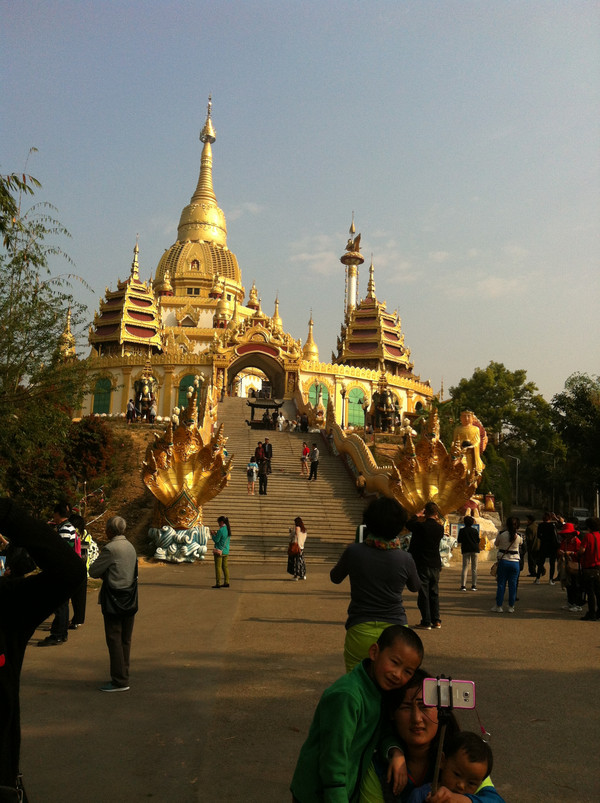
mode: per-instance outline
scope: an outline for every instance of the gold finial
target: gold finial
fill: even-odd
[[[216,132],[213,126],[211,117],[212,105],[212,96],[209,95],[207,107],[207,117],[203,128],[200,134],[200,140],[205,143],[214,143],[216,139]]]
[[[352,218],[351,225],[349,229],[349,232],[351,235],[356,233],[355,232],[354,215],[354,211],[352,211]]]
[[[283,323],[281,318],[279,314],[279,307],[278,294],[275,300],[275,306],[274,313],[272,317],[272,321],[276,329],[281,329]]]
[[[375,299],[376,295],[374,277],[374,273],[373,254],[371,254],[371,261],[369,271],[370,276],[367,288],[367,298]]]
[[[139,246],[138,244],[139,234],[136,234],[136,243],[133,251],[134,255],[131,267],[131,276],[134,280],[139,281],[139,263],[138,259],[139,253]]]
[[[250,292],[249,299],[246,305],[250,308],[256,310],[259,306],[259,302],[256,285],[254,279],[252,285]]]

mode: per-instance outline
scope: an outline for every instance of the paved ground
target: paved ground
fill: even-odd
[[[310,567],[307,582],[291,582],[279,566],[232,564],[232,589],[213,590],[211,565],[142,567],[139,612],[135,626],[130,693],[101,694],[96,687],[109,678],[100,612],[93,591],[88,595],[88,621],[60,647],[28,650],[22,680],[23,770],[32,803],[113,803],[143,801],[279,803],[290,800],[287,790],[294,764],[320,694],[343,670],[342,647],[349,585],[332,586],[326,566]],[[460,593],[456,567],[442,571],[442,630],[422,633],[426,651],[425,665],[430,671],[475,680],[480,720],[491,733],[496,766],[492,777],[509,803],[544,801],[597,801],[600,797],[598,749],[598,687],[600,659],[600,623],[580,622],[577,615],[560,610],[566,598],[559,586],[533,585],[531,579],[522,579],[516,615],[490,613],[495,583],[484,566],[478,592]],[[410,623],[418,621],[415,595],[406,594]],[[464,728],[478,729],[476,714],[468,712],[461,718]]]

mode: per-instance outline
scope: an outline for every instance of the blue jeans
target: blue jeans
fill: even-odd
[[[508,603],[511,608],[515,603],[520,566],[518,561],[500,560],[498,564],[496,606],[502,606],[505,593],[505,587],[508,583]]]

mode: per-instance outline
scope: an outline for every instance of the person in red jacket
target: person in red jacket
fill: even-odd
[[[587,593],[588,611],[581,619],[587,621],[600,620],[600,518],[586,518],[585,525],[588,531],[582,536],[579,554],[582,568],[584,586]]]

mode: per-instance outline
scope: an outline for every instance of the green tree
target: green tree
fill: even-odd
[[[564,447],[553,425],[551,405],[539,394],[536,384],[527,380],[527,373],[523,368],[512,372],[501,363],[492,361],[485,369],[476,368],[470,379],[461,379],[457,386],[449,390],[456,410],[472,409],[486,429],[491,445],[495,446],[497,459],[506,462],[505,477],[512,477],[514,496],[521,502],[533,502],[537,490],[542,493],[545,505],[550,506],[558,476],[557,463],[564,456]],[[488,454],[490,446],[484,456],[484,462],[489,462]],[[506,488],[501,491],[506,506]],[[498,466],[495,467],[496,480],[500,476]],[[517,465],[519,473],[519,481],[517,490]]]
[[[537,385],[527,379],[527,372],[522,369],[511,371],[502,364],[493,361],[484,369],[476,368],[471,379],[461,379],[457,386],[450,388],[450,395],[461,410],[469,409],[473,410],[485,427],[489,437],[502,454],[508,449],[534,445],[545,439],[552,439],[550,406],[538,391]]]
[[[54,240],[67,236],[69,232],[51,215],[53,209],[48,203],[38,203],[24,211],[21,204],[42,185],[30,175],[0,175],[0,232],[2,239],[0,254],[0,418],[3,422],[0,437],[0,489],[11,487],[32,497],[45,490],[35,486],[42,482],[41,469],[36,471],[36,459],[41,468],[47,456],[57,467],[62,459],[73,411],[80,406],[85,387],[86,366],[84,361],[64,358],[61,342],[70,309],[74,323],[84,308],[75,302],[70,292],[71,281],[79,278],[73,274],[52,275],[49,262],[58,257],[71,262]],[[25,467],[38,476],[27,481]],[[17,475],[14,480],[8,480],[12,473]]]
[[[566,479],[574,490],[579,490],[587,500],[588,506],[592,507],[595,490],[600,484],[600,377],[576,372],[566,380],[563,392],[555,395],[552,400],[552,408],[555,426],[566,447]]]

